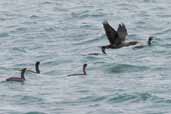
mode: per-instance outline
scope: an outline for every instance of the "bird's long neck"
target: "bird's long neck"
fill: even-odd
[[[83,66],[83,74],[86,75],[87,75],[86,70],[86,66]]]
[[[36,64],[35,67],[36,73],[40,74],[38,73],[40,73],[39,67],[39,64]]]
[[[24,68],[21,72],[21,78],[25,80],[24,73],[25,75],[25,70]]]
[[[148,42],[148,46],[151,46],[151,43],[152,39],[149,39]]]

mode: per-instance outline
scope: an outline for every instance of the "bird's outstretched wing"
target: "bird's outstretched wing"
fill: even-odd
[[[122,42],[126,40],[126,36],[128,35],[126,27],[124,24],[119,24],[117,31],[118,36],[121,41]]]
[[[106,21],[104,21],[103,24],[104,29],[107,37],[111,45],[114,45],[112,44],[117,45],[121,43],[121,41],[118,37],[118,34],[116,30],[110,26],[108,22]]]

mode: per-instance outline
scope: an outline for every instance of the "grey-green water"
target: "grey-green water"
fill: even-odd
[[[171,12],[171,1],[167,0],[0,0],[0,72],[1,74],[0,79],[2,82],[0,84],[0,114],[170,114],[171,112],[171,64]],[[126,24],[129,34],[128,39],[146,40],[148,36],[154,36],[153,46],[137,50],[133,50],[131,47],[114,50],[107,50],[108,55],[91,56],[86,54],[92,52],[100,52],[99,46],[108,44],[102,25],[103,20],[107,20],[116,28],[118,24],[122,22]],[[26,67],[33,69],[35,61],[40,61],[41,74],[26,73],[26,80],[24,84],[20,83],[7,83],[2,81],[10,76],[19,76],[20,72],[15,69]],[[87,76],[65,77],[69,74],[81,72],[81,68],[84,63],[88,63]]]

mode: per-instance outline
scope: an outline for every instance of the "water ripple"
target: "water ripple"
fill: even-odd
[[[125,73],[133,72],[137,72],[146,70],[150,67],[142,66],[140,66],[128,64],[118,64],[116,65],[112,65],[110,69],[109,67],[109,71],[112,73],[122,73],[127,72]]]
[[[36,112],[28,112],[23,114],[46,114],[48,113],[40,112],[34,111]]]
[[[171,67],[171,46],[170,39],[171,30],[170,11],[171,9],[169,0],[122,0],[118,1],[114,0],[109,1],[105,0],[94,0],[90,1],[82,0],[29,0],[17,0],[12,1],[6,0],[1,0],[0,3],[0,47],[0,62],[1,83],[0,84],[0,113],[5,114],[93,114],[171,114],[170,106],[171,102],[171,85],[170,81]],[[107,55],[101,55],[101,51],[99,47],[108,43],[102,23],[104,20],[108,20],[116,30],[119,23],[125,23],[129,34],[128,39],[133,40],[140,40],[145,41],[150,36],[155,36],[151,46],[136,50],[131,47],[114,50],[107,50]],[[20,76],[19,68],[26,67],[33,70],[35,61],[41,61],[40,68],[42,74],[26,73],[26,80],[24,84],[20,83],[9,83],[4,81],[7,77],[14,76]],[[82,64],[88,63],[87,72],[87,76],[66,77],[66,75],[74,73],[82,73]],[[100,53],[100,56],[87,55],[91,53]]]

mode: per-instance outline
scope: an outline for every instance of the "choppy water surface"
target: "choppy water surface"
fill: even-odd
[[[36,61],[41,61],[41,74],[26,73],[26,80],[24,84],[18,83],[0,83],[0,114],[171,114],[171,107],[171,58],[171,1],[167,0],[90,0],[0,0],[0,74],[1,72],[0,80],[2,81],[11,76],[19,76],[20,72],[15,69],[24,67],[33,68]],[[98,46],[108,44],[102,25],[103,20],[107,20],[116,28],[119,23],[124,22],[127,27],[130,39],[146,40],[148,36],[154,36],[153,46],[137,50],[133,50],[131,47],[114,50],[107,50],[108,55],[104,55],[94,56],[85,54],[92,52],[100,52]],[[84,77],[80,76],[76,77],[65,77],[69,74],[81,72],[81,68],[84,63],[88,63],[88,75]]]

